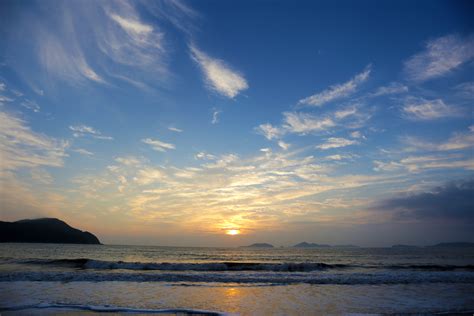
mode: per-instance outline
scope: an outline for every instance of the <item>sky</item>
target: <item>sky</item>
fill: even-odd
[[[95,233],[103,243],[184,246],[239,246],[261,241],[286,246],[302,242],[383,246],[402,243],[424,245],[450,241],[474,241],[474,9],[472,1],[179,1],[115,1],[3,0],[0,6],[0,220],[10,221],[27,218],[58,217],[73,226]]]

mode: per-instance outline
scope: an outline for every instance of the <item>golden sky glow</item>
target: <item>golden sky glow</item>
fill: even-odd
[[[240,234],[240,230],[236,229],[230,229],[226,231],[226,234],[229,235],[236,235]]]

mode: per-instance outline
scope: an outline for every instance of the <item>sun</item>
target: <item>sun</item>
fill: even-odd
[[[226,230],[226,234],[228,235],[232,235],[232,236],[240,234],[240,230],[236,229],[228,229],[230,230]]]

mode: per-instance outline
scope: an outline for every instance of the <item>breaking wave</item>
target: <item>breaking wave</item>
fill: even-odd
[[[67,304],[53,304],[42,303],[42,304],[1,307],[0,306],[0,311],[18,311],[42,309],[61,310],[91,311],[93,312],[110,313],[151,314],[168,314],[191,315],[207,315],[214,316],[227,315],[224,313],[204,310],[192,309],[149,309],[131,308],[115,306],[101,306],[89,305]]]
[[[258,271],[281,272],[302,272],[321,271],[333,269],[361,268],[372,269],[405,270],[428,271],[474,271],[474,265],[444,265],[422,264],[398,265],[363,265],[331,264],[316,262],[287,263],[237,262],[218,262],[196,263],[173,263],[163,262],[159,263],[149,262],[106,261],[83,258],[77,259],[57,259],[53,260],[45,259],[32,259],[10,262],[11,263],[64,266],[82,269],[109,270],[138,270],[144,271],[148,270],[169,271]]]
[[[309,284],[338,284],[342,285],[371,284],[411,284],[434,283],[474,283],[474,273],[453,271],[431,272],[408,271],[392,272],[350,273],[337,273],[279,272],[251,272],[245,271],[239,272],[235,271],[229,272],[168,272],[152,273],[143,271],[132,273],[128,272],[96,271],[85,270],[77,272],[51,272],[33,271],[0,273],[0,282],[32,281],[57,282],[108,282],[112,281],[133,282],[186,282],[207,283],[214,282],[218,283],[267,284],[279,284],[283,285],[304,283]]]

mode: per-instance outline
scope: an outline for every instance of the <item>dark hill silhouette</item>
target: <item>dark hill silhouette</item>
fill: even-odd
[[[292,246],[295,248],[324,248],[331,247],[330,245],[322,244],[310,243],[306,242],[302,242]]]
[[[273,248],[274,246],[270,244],[266,243],[254,243],[254,244],[247,246],[242,246],[245,248]]]
[[[43,218],[39,219],[27,219],[14,222],[8,222],[0,221],[0,242],[42,243],[57,243],[80,244],[101,244],[96,236],[88,232],[84,232],[74,228],[59,219],[53,218]]]
[[[454,247],[458,248],[463,247],[474,247],[474,243],[470,242],[446,242],[442,243],[439,243],[428,247]]]

